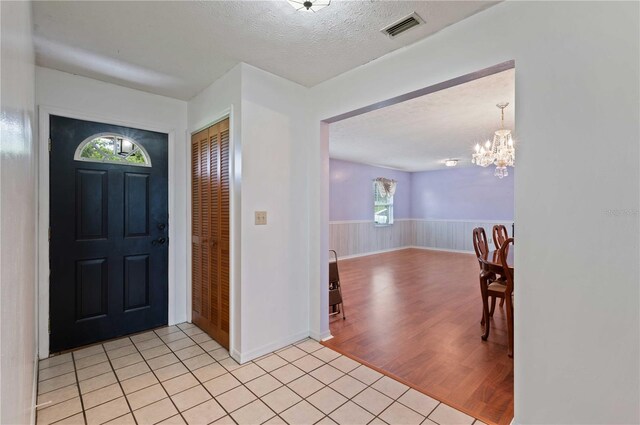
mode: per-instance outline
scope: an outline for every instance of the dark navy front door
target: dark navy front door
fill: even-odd
[[[55,352],[167,324],[168,304],[168,135],[159,133],[56,116],[50,117],[50,351]]]

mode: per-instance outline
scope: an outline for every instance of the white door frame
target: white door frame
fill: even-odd
[[[38,105],[38,224],[37,228],[38,248],[37,270],[38,274],[38,354],[40,359],[48,358],[49,354],[49,237],[50,189],[49,149],[50,116],[54,115],[83,120],[116,125],[163,133],[168,134],[168,212],[169,240],[175,240],[175,231],[172,220],[175,216],[174,188],[175,178],[174,159],[175,143],[175,129],[152,123],[129,121],[97,115],[88,114],[81,111],[43,105]],[[175,324],[176,281],[173,273],[176,253],[173,244],[169,244],[168,263],[168,325]]]
[[[230,244],[230,248],[229,316],[229,355],[240,363],[241,355],[236,344],[235,332],[241,328],[237,325],[235,316],[236,310],[236,291],[239,286],[240,243],[239,239],[240,207],[237,198],[239,189],[236,185],[236,170],[239,170],[240,153],[236,148],[234,125],[235,120],[233,106],[229,106],[220,112],[211,114],[204,122],[192,128],[187,128],[186,147],[186,179],[187,183],[186,192],[186,228],[188,233],[186,242],[187,300],[187,309],[186,316],[191,323],[192,319],[192,251],[191,238],[192,214],[192,196],[191,187],[192,183],[191,162],[191,136],[229,117],[229,152],[230,210]]]

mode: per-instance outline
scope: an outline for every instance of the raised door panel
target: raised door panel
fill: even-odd
[[[100,318],[106,316],[108,312],[108,263],[106,258],[99,258],[97,259],[80,260],[76,262],[76,321]]]
[[[150,307],[149,298],[150,268],[149,255],[133,255],[124,257],[124,299],[123,301],[124,311],[130,311],[138,309]]]
[[[75,205],[76,209],[76,240],[84,240],[107,239],[108,235],[108,174],[106,170],[100,170],[78,169],[76,172],[76,201]]]
[[[126,172],[124,175],[124,187],[125,191],[124,198],[124,206],[125,210],[124,219],[124,237],[137,237],[149,235],[149,174],[134,173]]]

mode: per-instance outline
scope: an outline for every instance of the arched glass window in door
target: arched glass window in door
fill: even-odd
[[[83,141],[77,148],[74,157],[75,160],[82,161],[104,163],[113,163],[136,166],[151,167],[151,161],[149,155],[143,147],[124,135],[112,133],[99,133],[91,136]]]

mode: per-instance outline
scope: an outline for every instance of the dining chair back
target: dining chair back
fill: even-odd
[[[511,293],[513,290],[513,272],[508,266],[508,256],[510,247],[514,245],[514,238],[509,238],[505,240],[500,249],[500,260],[503,267],[503,275],[507,283],[507,287],[511,286]]]
[[[499,250],[504,243],[509,237],[508,232],[506,226],[501,224],[493,225],[493,241],[497,251]]]
[[[479,262],[480,267],[482,270],[482,264],[480,260],[488,257],[489,252],[489,248],[485,231],[483,227],[473,228],[473,244],[475,252]]]
[[[503,276],[506,282],[506,287],[504,299],[505,299],[508,324],[508,355],[513,358],[514,346],[514,328],[513,301],[514,279],[513,272],[508,263],[508,256],[510,247],[514,245],[514,238],[509,238],[505,240],[500,249],[500,260],[503,267]]]

